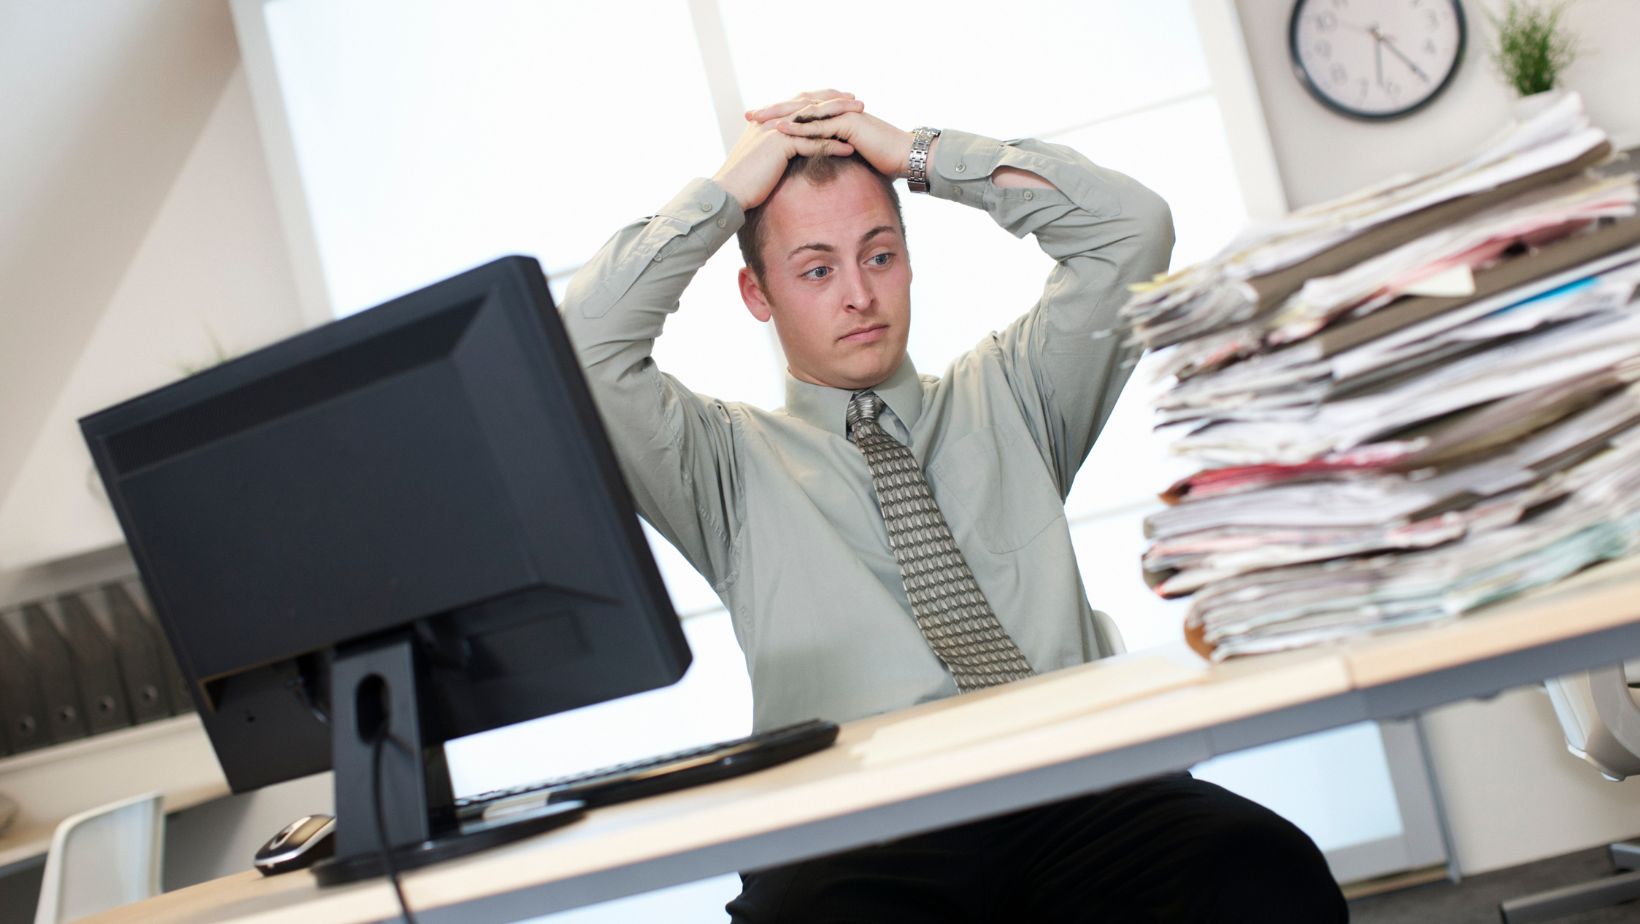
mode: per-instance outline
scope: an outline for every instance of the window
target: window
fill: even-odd
[[[841,84],[894,124],[962,127],[998,137],[1033,136],[1068,145],[1157,189],[1174,207],[1177,266],[1206,257],[1246,222],[1246,213],[1189,0],[1026,0],[1005,6],[894,6],[875,0],[834,0],[821,8],[740,0],[675,0],[635,6],[536,0],[379,0],[338,4],[318,0],[263,0],[266,29],[328,298],[342,315],[505,253],[535,254],[547,269],[557,296],[577,268],[622,224],[652,214],[691,177],[715,171],[738,112],[807,88]],[[741,733],[749,727],[749,691],[727,619],[713,591],[651,532],[659,561],[697,653],[697,666],[679,687],[454,743],[450,750],[458,791],[471,792]],[[1013,240],[977,211],[912,195],[903,197],[915,273],[911,353],[920,370],[935,374],[987,332],[1007,324],[1035,300],[1050,263],[1031,243]],[[1178,638],[1182,610],[1155,598],[1139,577],[1140,523],[1171,464],[1148,430],[1144,388],[1130,386],[1067,503],[1092,604],[1113,614],[1133,649]],[[656,349],[656,362],[698,391],[772,407],[782,404],[783,364],[772,331],[748,318],[733,285],[740,255],[730,244],[702,269]]]

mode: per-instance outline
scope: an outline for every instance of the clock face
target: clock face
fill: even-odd
[[[1361,119],[1389,119],[1409,114],[1437,96],[1453,78],[1465,47],[1466,25],[1457,0],[1296,0],[1290,24],[1290,47],[1298,77],[1318,100],[1338,112]]]

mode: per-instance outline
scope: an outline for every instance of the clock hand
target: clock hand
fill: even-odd
[[[1382,37],[1375,32],[1374,34],[1375,44],[1374,49],[1375,55],[1376,77],[1377,83],[1381,88],[1384,84],[1383,71],[1383,49],[1384,41]]]
[[[1427,83],[1431,81],[1430,77],[1399,49],[1388,36],[1380,36],[1381,43],[1389,49],[1392,53],[1406,64],[1413,72]]]

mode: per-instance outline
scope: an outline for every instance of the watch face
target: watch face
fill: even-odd
[[[1457,0],[1296,0],[1290,22],[1290,48],[1298,78],[1318,100],[1338,112],[1361,119],[1390,119],[1411,113],[1438,95],[1449,84],[1463,55],[1467,27]]]

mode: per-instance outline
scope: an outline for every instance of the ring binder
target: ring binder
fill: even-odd
[[[74,675],[74,663],[67,644],[53,623],[46,609],[39,602],[23,606],[24,627],[29,639],[31,660],[34,665],[45,702],[45,725],[50,742],[59,743],[86,737],[90,731],[85,719],[79,688]]]
[[[79,687],[89,733],[93,735],[129,726],[132,722],[131,712],[113,644],[97,621],[91,610],[78,594],[64,594],[57,599],[58,610],[75,670],[75,677]]]

